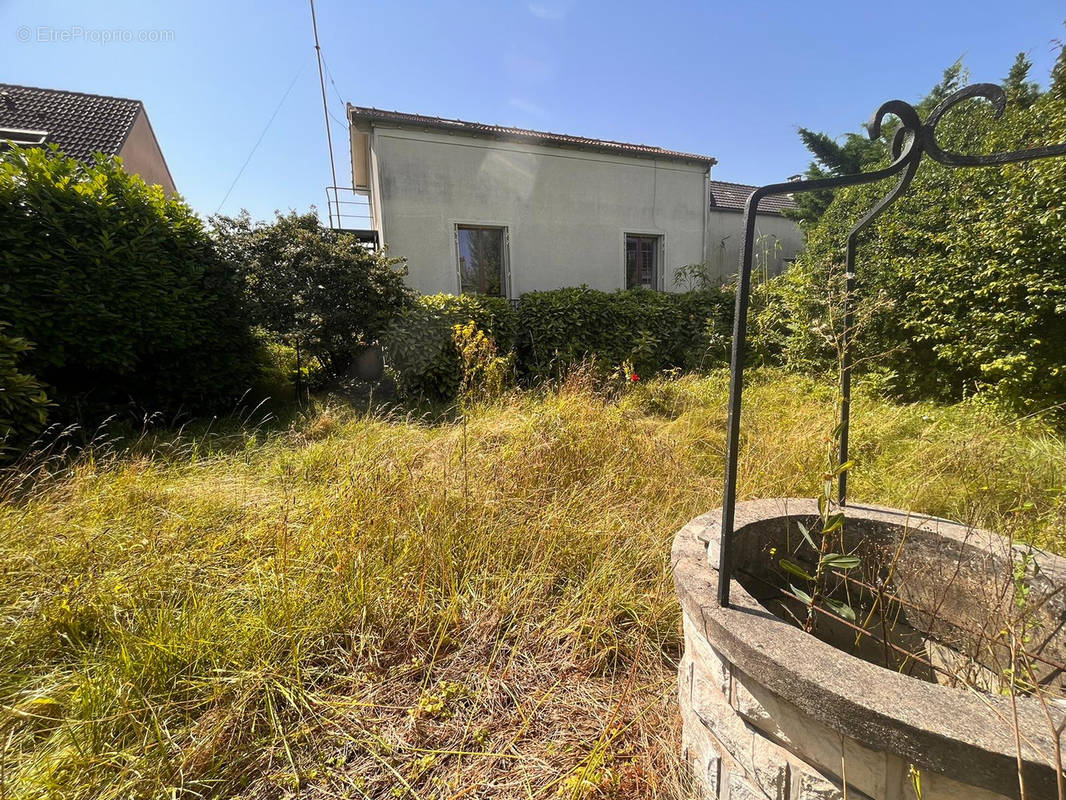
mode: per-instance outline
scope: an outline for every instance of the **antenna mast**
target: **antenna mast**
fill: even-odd
[[[314,0],[310,0],[310,5],[316,52],[317,57],[323,108],[332,177],[332,187],[337,188],[337,181],[329,120],[322,54],[319,41],[315,11]],[[330,222],[332,228],[332,208],[330,208]]]

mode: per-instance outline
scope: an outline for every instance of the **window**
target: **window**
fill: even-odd
[[[460,289],[461,293],[474,293],[498,296],[506,296],[505,262],[505,249],[506,229],[501,227],[489,227],[457,226]]]
[[[0,151],[8,149],[13,145],[25,147],[34,146],[44,144],[48,136],[48,132],[44,131],[19,129],[0,128]]]
[[[659,266],[660,244],[661,237],[652,235],[625,234],[625,255],[626,289],[639,288],[659,289]]]

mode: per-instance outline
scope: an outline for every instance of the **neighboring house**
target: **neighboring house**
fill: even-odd
[[[706,259],[711,274],[724,275],[735,274],[738,268],[743,237],[742,218],[747,199],[758,187],[750,185],[711,181],[711,196],[709,248]],[[772,196],[762,199],[757,217],[754,268],[759,271],[766,270],[771,274],[777,274],[799,254],[805,243],[804,234],[797,223],[783,215],[784,210],[795,206],[789,196]]]
[[[737,270],[727,262],[731,239],[739,238],[740,216],[727,201],[716,197],[710,175],[716,159],[662,148],[349,106],[354,190],[369,197],[372,236],[389,247],[389,254],[407,259],[410,283],[420,292],[477,292],[516,298],[528,291],[583,285],[602,290],[641,287],[673,291],[675,270],[689,264],[708,263],[713,278],[724,278]],[[793,257],[800,238],[776,208],[760,218],[760,227],[785,241],[774,252],[778,263]]]
[[[121,157],[124,170],[139,175],[146,183],[159,185],[170,195],[177,191],[142,103],[137,100],[0,83],[0,151],[12,143],[23,147],[55,144],[67,155],[80,161],[89,161],[94,153]]]

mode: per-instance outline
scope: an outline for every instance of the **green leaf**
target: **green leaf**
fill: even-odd
[[[780,565],[785,571],[809,581],[815,579],[803,567],[795,562],[788,559],[783,558],[778,561]]]
[[[811,536],[807,527],[802,523],[797,520],[796,525],[801,534],[810,546],[817,551],[820,549]]]
[[[852,622],[856,622],[856,615],[854,609],[848,604],[832,599],[828,598],[824,601],[832,611],[841,617]]]
[[[838,466],[834,471],[834,475],[839,475],[853,468],[856,462],[854,460],[850,460]]]
[[[823,535],[830,533],[842,527],[845,519],[843,513],[836,513],[829,516],[826,521],[826,524],[822,531]]]
[[[809,594],[798,588],[794,584],[790,584],[789,587],[791,592],[795,597],[809,606],[813,604],[813,600]]]
[[[846,570],[860,566],[861,560],[855,556],[830,553],[820,559],[820,563],[824,566]]]

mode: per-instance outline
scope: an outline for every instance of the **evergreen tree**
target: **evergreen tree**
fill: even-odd
[[[1007,94],[1009,101],[1021,108],[1026,109],[1033,105],[1039,96],[1040,92],[1038,84],[1027,79],[1032,65],[1023,52],[1018,52],[1016,59],[1003,83],[1003,87]]]
[[[807,179],[818,179],[860,173],[883,158],[886,152],[886,142],[891,140],[895,125],[885,124],[880,140],[871,140],[866,133],[846,133],[842,144],[827,134],[800,127],[798,132],[805,146],[814,158],[803,177]],[[817,223],[832,201],[835,193],[832,189],[813,192],[797,193],[793,199],[797,208],[785,210],[785,215],[807,228]],[[967,77],[960,59],[944,70],[942,78],[918,105],[919,112],[923,117],[942,100],[959,89],[962,82]],[[1028,92],[1031,85],[1035,91],[1035,84],[1026,84],[1028,65],[1020,73],[1018,90]]]

